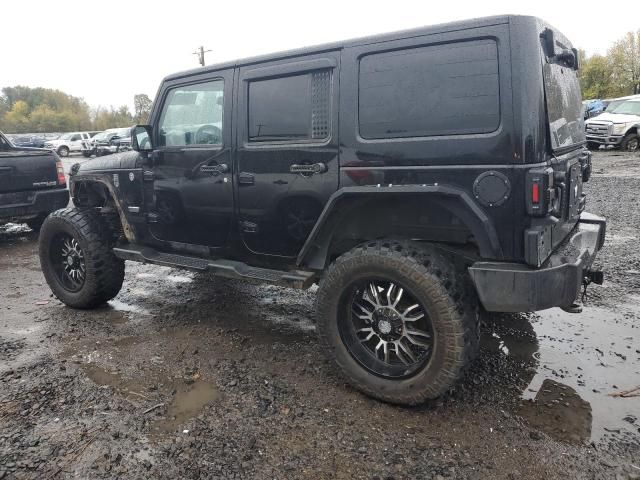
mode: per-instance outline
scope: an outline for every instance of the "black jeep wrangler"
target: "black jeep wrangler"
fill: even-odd
[[[504,16],[440,25],[226,63],[168,76],[161,84],[148,125],[134,127],[131,150],[74,165],[69,186],[75,207],[54,212],[44,223],[40,239],[40,258],[45,278],[56,296],[69,306],[90,309],[115,297],[122,286],[126,260],[211,272],[223,276],[305,289],[317,282],[317,328],[321,342],[352,384],[375,398],[412,405],[445,393],[478,352],[480,308],[498,312],[532,311],[556,307],[579,311],[576,299],[583,282],[601,282],[603,273],[590,270],[605,235],[605,219],[586,213],[582,186],[591,173],[591,157],[585,146],[577,52],[558,30],[533,17]]]

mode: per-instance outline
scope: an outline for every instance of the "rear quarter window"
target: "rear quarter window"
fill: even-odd
[[[411,48],[367,55],[360,59],[358,109],[360,136],[366,139],[375,139],[489,133],[497,129],[500,122],[499,74],[496,41],[491,39],[477,40]]]

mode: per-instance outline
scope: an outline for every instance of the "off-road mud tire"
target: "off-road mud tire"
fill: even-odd
[[[320,283],[316,304],[318,334],[325,354],[335,361],[352,386],[370,396],[390,403],[416,405],[443,395],[460,379],[465,369],[479,353],[479,315],[478,302],[467,273],[454,268],[453,263],[434,247],[429,245],[410,241],[381,240],[363,244],[337,258],[327,270]],[[357,279],[372,275],[388,278],[408,287],[425,307],[431,319],[435,336],[433,353],[426,366],[413,376],[407,378],[389,379],[373,374],[354,359],[343,342],[339,330],[340,299],[345,289]]]
[[[48,216],[42,226],[39,239],[39,251],[41,266],[46,280],[55,296],[68,306],[81,309],[88,309],[96,307],[115,297],[120,290],[124,279],[125,267],[124,261],[116,257],[112,250],[114,243],[114,234],[109,224],[98,212],[93,209],[66,208],[57,211]],[[85,256],[86,272],[85,280],[81,289],[76,292],[71,292],[64,288],[53,269],[49,253],[49,247],[55,234],[61,231],[72,236],[79,244]]]

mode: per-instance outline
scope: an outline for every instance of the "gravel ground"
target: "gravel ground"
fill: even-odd
[[[373,401],[350,388],[323,357],[315,338],[313,314],[314,293],[229,281],[172,269],[128,263],[124,289],[109,305],[94,311],[71,310],[52,297],[39,271],[36,236],[27,227],[12,225],[0,227],[0,478],[28,478],[406,479],[431,478],[494,479],[586,478],[640,479],[640,397],[609,396],[640,384],[640,255],[636,247],[640,223],[637,194],[640,189],[640,156],[600,151],[595,157],[595,175],[587,186],[588,210],[608,217],[608,241],[597,263],[606,273],[606,285],[589,287],[584,314],[574,316],[555,309],[536,314],[491,316],[484,321],[481,356],[462,382],[443,399],[415,408],[402,408]]]

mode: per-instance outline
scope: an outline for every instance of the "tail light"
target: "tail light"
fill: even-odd
[[[526,205],[528,214],[534,216],[544,216],[550,213],[553,209],[555,197],[554,180],[554,175],[552,167],[537,169],[532,169],[527,172],[526,181]]]
[[[57,178],[58,185],[62,186],[66,186],[66,178],[64,173],[64,169],[61,161],[59,160],[56,162]]]

